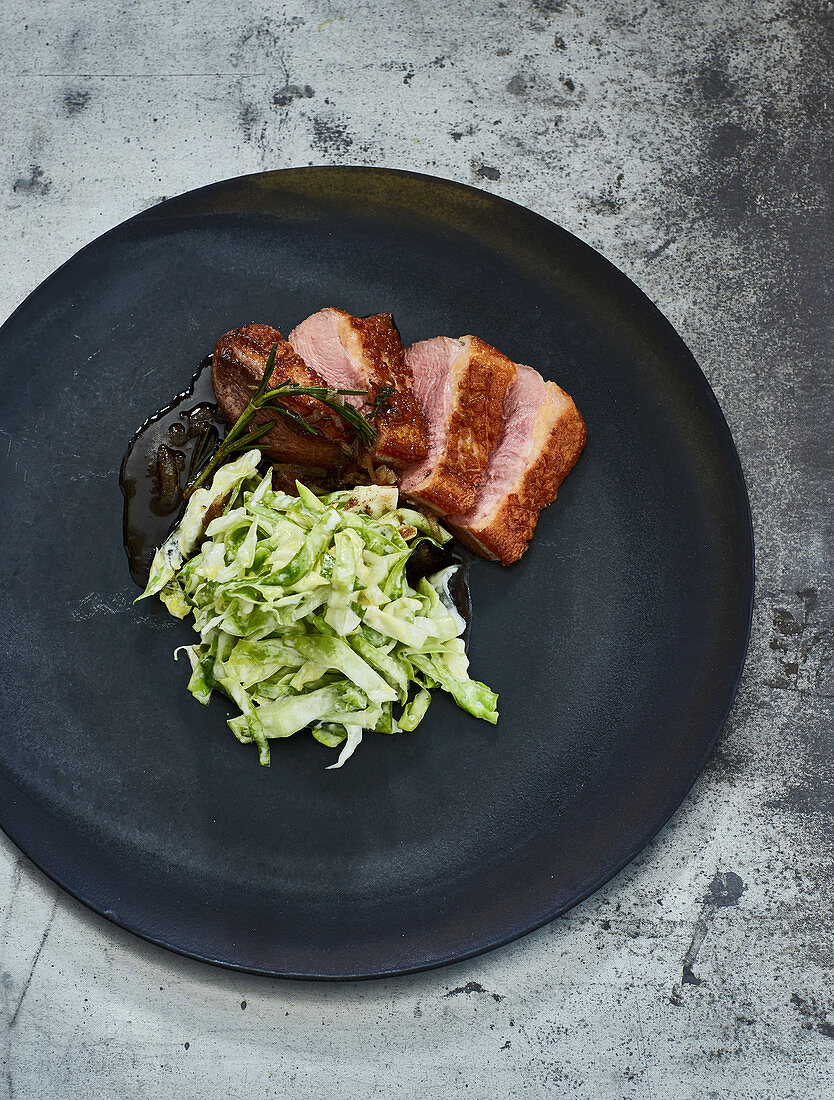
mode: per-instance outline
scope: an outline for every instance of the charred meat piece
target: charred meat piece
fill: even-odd
[[[516,376],[517,365],[492,347],[472,335],[457,339],[439,337],[414,344],[406,351],[406,361],[413,374],[415,393],[429,424],[429,444],[427,457],[408,468],[401,479],[400,488],[404,494],[441,514],[462,514],[472,506],[487,467],[490,453],[497,445],[502,432],[502,410],[506,395]]]
[[[309,366],[335,387],[368,390],[366,397],[346,398],[365,414],[372,417],[377,437],[370,456],[374,461],[402,467],[424,457],[427,452],[427,424],[413,392],[411,372],[405,360],[401,339],[390,314],[379,314],[359,319],[340,309],[325,308],[309,317],[292,331],[288,338],[294,349]]]
[[[234,423],[243,412],[262,377],[272,345],[277,344],[275,363],[269,384],[273,387],[287,381],[308,386],[328,386],[327,382],[306,364],[276,329],[264,324],[249,324],[224,334],[217,343],[212,360],[212,383],[220,409],[230,423]],[[341,419],[317,399],[305,395],[286,400],[286,404],[317,429],[317,435],[303,433],[278,414],[264,411],[257,415],[255,425],[273,419],[276,425],[259,441],[258,446],[265,454],[283,461],[331,467],[339,463],[347,433]]]
[[[508,565],[522,556],[534,532],[541,510],[556,498],[559,486],[577,461],[586,441],[586,426],[572,399],[552,381],[545,382],[535,370],[519,364],[517,377],[505,400],[503,433],[499,444],[492,453],[486,473],[472,508],[467,513],[447,516],[446,521],[460,540],[481,555]]]

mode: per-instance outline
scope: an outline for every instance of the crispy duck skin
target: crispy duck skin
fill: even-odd
[[[530,367],[519,365],[516,381],[507,394],[504,407],[504,423],[501,441],[492,453],[486,473],[472,508],[467,513],[447,516],[446,521],[461,542],[483,556],[508,566],[523,555],[535,530],[542,509],[556,499],[559,486],[578,460],[586,441],[586,426],[571,397],[553,382],[544,380]]]
[[[372,414],[377,438],[370,455],[373,461],[401,468],[422,458],[427,454],[428,431],[425,417],[413,392],[413,381],[398,331],[389,313],[357,318],[343,310],[330,307],[311,315],[289,334],[288,340],[305,362],[333,386],[366,390],[368,394],[347,399],[365,414]]]
[[[474,336],[468,335],[456,340],[444,336],[415,343],[406,351],[406,360],[413,373],[415,393],[429,424],[429,445],[427,457],[406,469],[400,483],[401,491],[408,497],[442,515],[464,513],[473,505],[492,451],[497,446],[502,430],[502,413],[505,397],[516,376],[517,365],[494,348]]]
[[[286,381],[308,386],[328,386],[328,382],[307,365],[275,328],[262,324],[248,324],[222,335],[215,348],[212,363],[212,383],[221,411],[229,423],[234,423],[243,412],[262,377],[272,345],[277,344],[275,363],[270,379],[272,388]],[[333,467],[339,464],[343,443],[348,437],[342,420],[318,400],[305,395],[286,400],[286,404],[318,430],[316,435],[304,433],[276,413],[260,412],[254,421],[255,425],[274,419],[275,425],[257,444],[264,454],[283,461],[315,466]]]

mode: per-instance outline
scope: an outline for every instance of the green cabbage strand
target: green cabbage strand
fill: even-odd
[[[465,625],[446,595],[447,570],[410,587],[405,566],[416,543],[424,538],[440,546],[452,537],[434,520],[410,508],[400,508],[396,487],[362,486],[319,497],[297,482],[298,497],[273,490],[271,474],[258,475],[259,451],[250,451],[217,470],[211,488],[196,491],[178,528],[157,552],[144,596],[159,595],[172,615],[182,619],[191,614],[200,643],[185,647],[193,671],[187,689],[204,705],[216,689],[232,699],[242,713],[228,722],[239,742],[256,744],[262,766],[270,763],[270,742],[309,727],[318,742],[342,750],[333,767],[341,767],[368,731],[391,733],[414,730],[427,712],[433,689],[442,688],[466,711],[493,724],[497,721],[497,697],[488,687],[469,678],[462,635]],[[223,503],[222,513],[205,523],[209,509]]]

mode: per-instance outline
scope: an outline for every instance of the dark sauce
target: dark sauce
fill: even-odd
[[[226,423],[219,411],[211,381],[210,356],[201,363],[188,389],[148,419],[135,434],[123,459],[120,474],[120,485],[124,498],[123,535],[131,576],[138,586],[145,588],[155,551],[165,540],[179,521],[184,510],[183,491],[190,477],[193,461],[199,446],[204,453],[210,453],[225,435]]]
[[[191,475],[195,455],[211,453],[226,433],[226,422],[219,411],[212,385],[209,355],[201,364],[188,389],[145,421],[131,440],[121,466],[120,485],[124,498],[124,544],[131,575],[137,585],[145,588],[156,549],[166,540],[184,513],[183,491]],[[468,645],[471,612],[468,572],[473,556],[454,540],[442,548],[424,540],[419,542],[407,564],[407,579],[414,588],[421,579],[453,565],[460,566],[450,579],[449,592],[457,610],[467,624],[463,637]],[[339,486],[321,486],[326,492]],[[293,467],[293,473],[300,477],[300,468]]]
[[[458,566],[449,581],[449,594],[458,612],[467,624],[463,634],[464,642],[468,646],[471,623],[471,599],[469,585],[469,567],[475,556],[454,540],[441,547],[424,539],[417,545],[407,563],[406,576],[409,584],[415,589],[421,578],[430,576],[451,566]]]

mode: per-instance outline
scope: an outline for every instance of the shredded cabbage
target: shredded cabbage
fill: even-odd
[[[242,713],[228,722],[238,741],[257,745],[261,765],[270,764],[270,740],[289,736],[308,727],[318,742],[341,751],[332,768],[340,768],[360,744],[364,730],[388,733],[413,731],[426,713],[432,688],[444,688],[464,710],[493,724],[497,721],[497,696],[485,685],[470,679],[462,635],[465,625],[448,595],[449,569],[409,586],[405,567],[415,543],[423,538],[442,546],[451,536],[433,519],[400,505],[396,487],[372,486],[343,490],[319,497],[297,482],[298,497],[272,490],[271,472],[258,475],[259,451],[249,451],[218,469],[210,489],[198,490],[191,499],[180,524],[156,554],[143,598],[156,594],[178,619],[191,614],[201,642],[185,647],[192,670],[188,690],[204,705],[216,689],[235,702]],[[223,502],[222,513],[204,524],[214,502]]]

